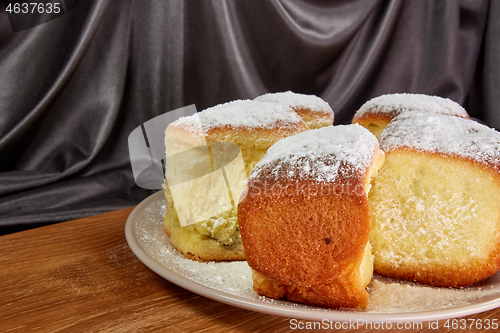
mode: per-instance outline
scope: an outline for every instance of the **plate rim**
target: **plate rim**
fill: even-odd
[[[128,245],[132,251],[141,262],[154,272],[163,278],[180,287],[201,296],[229,305],[257,312],[294,319],[314,321],[321,321],[325,320],[337,322],[381,322],[390,323],[403,322],[425,322],[462,317],[479,313],[500,307],[500,298],[468,305],[439,310],[411,312],[368,312],[339,309],[324,309],[320,307],[312,308],[296,308],[249,299],[241,296],[229,294],[191,280],[175,272],[148,255],[139,243],[134,230],[136,216],[163,196],[163,190],[160,190],[141,201],[130,213],[125,224],[125,234]]]

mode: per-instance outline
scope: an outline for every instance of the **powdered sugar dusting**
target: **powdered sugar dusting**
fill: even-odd
[[[306,131],[283,139],[271,146],[264,156],[257,164],[250,176],[249,182],[260,177],[275,179],[285,178],[294,179],[311,179],[324,182],[333,182],[340,178],[349,178],[355,175],[363,175],[370,166],[378,146],[378,141],[369,131],[358,125],[348,125],[330,126],[318,129]]]
[[[361,107],[356,113],[354,117],[358,118],[368,113],[394,113],[394,116],[406,111],[416,111],[427,112],[451,115],[465,118],[469,118],[469,117],[466,111],[461,105],[450,99],[437,96],[433,96],[422,94],[416,94],[402,93],[400,94],[388,94],[373,98],[365,103]]]
[[[408,312],[440,310],[444,308],[450,308],[469,305],[479,298],[484,297],[494,297],[498,291],[490,285],[482,287],[470,287],[459,290],[455,289],[426,286],[410,282],[405,282],[378,276],[372,282],[369,288],[370,299],[368,304],[367,311],[392,313],[390,312]]]
[[[333,114],[333,111],[328,103],[319,97],[314,95],[311,95],[296,93],[289,91],[285,91],[287,92],[270,93],[262,95],[254,99],[263,102],[275,102],[295,108],[306,108],[312,111],[325,113],[329,113]]]
[[[166,202],[162,192],[160,198],[144,209],[143,214],[139,215],[136,221],[135,232],[137,236],[138,242],[146,251],[149,256],[174,272],[188,279],[201,284],[208,284],[217,290],[222,290],[228,293],[233,294],[253,295],[251,270],[247,263],[243,261],[227,263],[207,262],[199,262],[187,259],[170,244],[169,238],[164,231],[162,223],[166,210]]]
[[[391,121],[381,135],[379,139],[382,148],[385,152],[399,148],[407,148],[434,153],[440,153],[459,156],[477,161],[486,165],[491,165],[500,171],[500,133],[493,129],[472,120],[438,114],[432,114],[420,112],[403,113]]]
[[[290,107],[281,104],[251,100],[237,100],[226,103],[217,105],[206,109],[192,116],[183,117],[174,122],[174,126],[180,126],[195,129],[192,125],[197,123],[196,116],[200,121],[205,131],[218,127],[230,126],[234,128],[269,128],[281,127],[291,125],[297,125],[303,123],[302,119]]]

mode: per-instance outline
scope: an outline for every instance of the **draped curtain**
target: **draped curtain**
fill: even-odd
[[[79,0],[67,13],[40,25],[14,33],[4,4],[0,3],[0,234],[12,232],[100,213],[135,205],[153,192],[135,185],[130,163],[127,140],[129,134],[144,122],[168,111],[192,104],[199,110],[230,100],[252,98],[264,93],[290,90],[301,93],[316,94],[329,102],[335,113],[335,124],[348,124],[356,110],[366,101],[381,94],[401,92],[420,93],[448,97],[463,105],[472,117],[492,127],[500,127],[500,67],[498,57],[500,45],[500,2],[481,0],[362,0],[340,1],[258,0],[144,1]]]

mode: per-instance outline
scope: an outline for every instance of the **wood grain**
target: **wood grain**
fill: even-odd
[[[163,279],[151,271],[139,261],[128,247],[124,233],[125,221],[132,208],[8,235],[0,237],[0,332],[217,332],[291,332],[290,319],[248,311],[213,301],[185,290]],[[495,319],[500,322],[500,308],[465,318],[467,319]],[[348,330],[343,332],[394,332],[396,329]],[[441,320],[438,330],[429,329],[428,323],[424,323],[422,332],[433,332],[446,331]],[[300,320],[301,325],[308,325],[307,321]]]

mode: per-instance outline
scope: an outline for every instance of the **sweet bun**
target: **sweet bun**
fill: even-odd
[[[412,111],[429,112],[434,113],[451,115],[467,119],[469,119],[469,116],[464,108],[457,103],[447,98],[422,94],[416,94],[403,93],[399,94],[388,94],[373,98],[365,103],[361,107],[355,114],[351,123],[357,123],[371,131],[377,138],[390,121],[395,117],[403,112]]]
[[[385,153],[385,163],[373,179],[369,196],[373,221],[373,228],[370,240],[373,248],[375,272],[387,276],[436,286],[451,287],[462,287],[490,277],[500,269],[500,133],[474,121],[453,116],[423,112],[405,112],[395,117],[382,133],[379,139],[381,148]]]
[[[334,121],[334,113],[329,104],[318,96],[295,93],[287,90],[286,92],[270,93],[259,96],[255,100],[266,102],[272,102],[279,103],[291,107],[304,121],[309,129],[314,129],[332,125]]]
[[[301,118],[289,107],[282,105],[249,100],[238,100],[206,109],[192,116],[181,118],[169,125],[165,132],[166,160],[167,171],[165,189],[165,195],[167,199],[167,210],[163,224],[172,244],[188,258],[201,261],[245,260],[238,224],[236,205],[249,173],[271,145],[282,138],[304,131],[308,128]],[[230,174],[228,167],[221,171],[226,164],[231,164],[234,172]],[[226,198],[225,204],[221,204],[221,198]],[[207,216],[207,211],[213,211],[213,215]],[[237,180],[231,183],[231,176]],[[214,211],[214,206],[221,207]],[[183,226],[181,221],[187,221]]]
[[[371,217],[367,194],[370,187],[370,178],[383,162],[383,153],[376,138],[367,130],[358,125],[330,126],[305,132],[280,140],[271,147],[252,172],[239,202],[238,213],[241,235],[248,264],[253,270],[253,289],[261,295],[276,298],[285,297],[292,301],[334,307],[366,307],[368,300],[368,294],[365,288],[372,278],[372,260],[369,241],[371,229]]]

